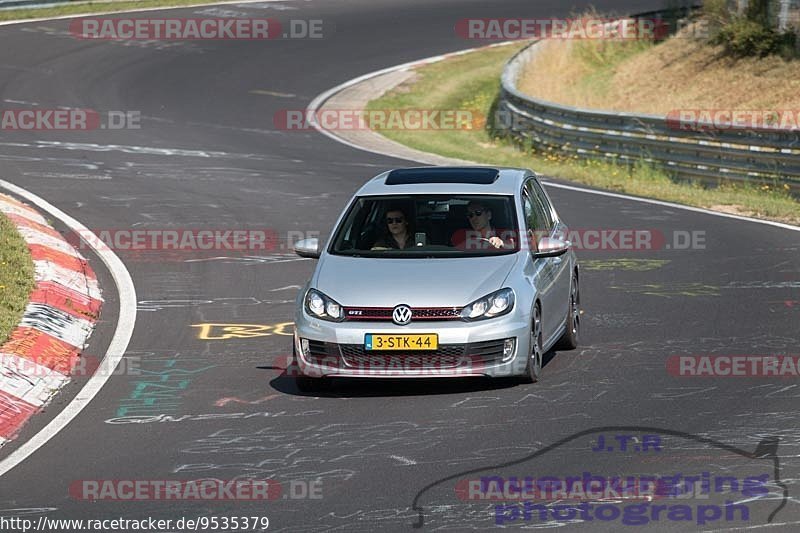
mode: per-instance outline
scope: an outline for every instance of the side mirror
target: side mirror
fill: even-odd
[[[538,243],[538,250],[532,254],[535,257],[553,257],[565,254],[571,248],[571,242],[544,236]]]
[[[320,258],[321,252],[318,238],[309,238],[295,242],[294,249],[295,253],[301,257],[312,258]]]

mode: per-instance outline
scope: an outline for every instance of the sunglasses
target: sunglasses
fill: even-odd
[[[468,218],[472,218],[477,216],[481,216],[482,215],[484,211],[482,210],[477,210],[469,212],[468,211],[467,216]]]
[[[406,220],[402,217],[397,217],[393,218],[391,217],[387,217],[386,219],[386,223],[389,224],[397,224],[402,223]]]

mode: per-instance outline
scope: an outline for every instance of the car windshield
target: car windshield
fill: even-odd
[[[329,252],[333,254],[375,257],[450,257],[513,253],[520,249],[513,196],[443,195],[427,195],[358,197],[336,231]]]

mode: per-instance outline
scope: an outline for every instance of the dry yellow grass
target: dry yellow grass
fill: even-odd
[[[680,109],[800,110],[800,61],[786,61],[778,57],[737,59],[722,56],[720,47],[709,46],[700,40],[679,36],[657,45],[646,45],[623,42],[574,41],[570,42],[544,42],[545,48],[529,64],[520,80],[520,89],[533,96],[562,104],[610,110],[661,114]]]

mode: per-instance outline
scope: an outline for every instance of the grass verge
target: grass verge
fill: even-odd
[[[160,7],[175,7],[188,6],[206,3],[201,0],[141,0],[136,1],[92,2],[82,2],[71,5],[61,5],[50,7],[33,9],[29,8],[10,9],[0,11],[0,21],[35,19],[92,13],[108,13]]]
[[[481,164],[531,168],[540,173],[619,192],[772,220],[800,224],[800,204],[781,188],[766,185],[759,187],[749,185],[723,184],[716,188],[704,188],[697,184],[676,183],[664,172],[644,164],[627,167],[599,161],[584,161],[520,147],[512,141],[495,137],[482,126],[471,129],[421,130],[390,129],[379,132],[391,139],[416,149],[445,156],[475,161]],[[499,78],[504,64],[523,44],[484,49],[418,68],[413,78],[368,104],[367,110],[408,109],[467,109],[487,117],[499,93]]]
[[[18,325],[28,301],[29,296],[34,286],[34,267],[28,247],[12,222],[4,215],[0,213],[0,344],[4,343],[13,329]]]

